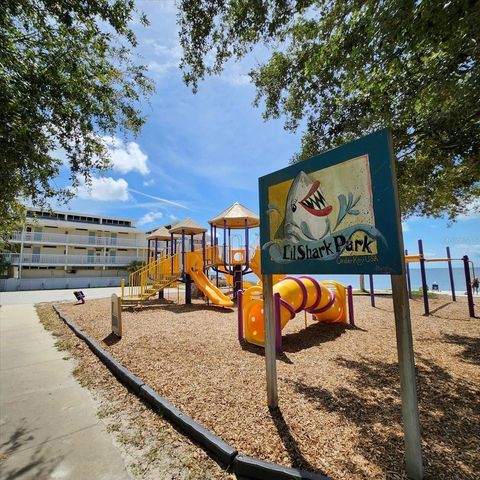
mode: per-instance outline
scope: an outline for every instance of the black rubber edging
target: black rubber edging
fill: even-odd
[[[322,475],[291,468],[284,467],[279,465],[257,459],[249,456],[237,455],[233,465],[233,471],[239,478],[251,480],[331,480],[327,477]]]
[[[79,338],[83,339],[88,346],[122,383],[130,387],[134,392],[138,396],[160,411],[162,415],[174,424],[190,438],[200,444],[220,466],[226,470],[231,470],[240,478],[248,480],[331,480],[327,477],[322,475],[286,467],[247,456],[239,455],[238,451],[209,431],[203,426],[188,416],[184,414],[173,405],[117,361],[65,315],[54,304],[53,308],[59,316]]]
[[[212,454],[214,458],[223,468],[227,469],[231,466],[238,454],[238,451],[209,431],[203,426],[188,416],[184,414],[168,401],[147,385],[143,385],[140,390],[139,395],[151,405],[159,410],[163,415],[191,438],[197,442]]]

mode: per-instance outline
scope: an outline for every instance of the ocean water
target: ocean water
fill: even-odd
[[[428,268],[428,264],[426,270],[427,283],[430,290],[432,290],[432,284],[437,283],[440,291],[446,292],[451,290],[450,284],[448,267],[442,268]],[[358,289],[360,285],[360,279],[359,275],[330,275],[326,276],[318,275],[312,275],[319,280],[334,280],[346,285],[351,285],[354,289]],[[464,268],[453,268],[454,283],[455,291],[461,294],[466,291],[466,286]],[[391,280],[389,275],[374,275],[373,280],[375,289],[391,289]],[[419,268],[410,268],[411,285],[413,290],[417,290],[422,286],[421,277],[421,273]],[[250,274],[245,277],[246,280],[255,281],[259,279],[254,275]],[[365,274],[365,288],[369,290],[369,277]],[[471,279],[473,275],[471,271]]]

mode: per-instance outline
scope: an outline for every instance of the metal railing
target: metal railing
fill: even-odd
[[[139,239],[125,238],[122,236],[115,237],[107,236],[95,236],[71,234],[64,234],[37,232],[23,232],[23,243],[40,243],[80,245],[100,246],[111,247],[124,247],[145,248],[147,247],[147,243],[146,239]],[[11,242],[22,242],[22,232],[14,232],[11,237]]]
[[[42,266],[87,266],[110,265],[125,266],[136,260],[142,260],[136,256],[131,256],[77,255],[64,255],[46,254],[26,253],[21,259],[21,254],[2,254],[4,259],[13,265],[28,265],[33,266],[37,265]]]
[[[129,279],[129,297],[142,298],[150,287],[156,287],[157,290],[162,288],[179,276],[181,272],[181,254],[177,253],[172,256],[164,256],[148,263],[148,264],[136,271],[130,274]]]

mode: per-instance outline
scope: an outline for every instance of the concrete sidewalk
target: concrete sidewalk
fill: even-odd
[[[40,324],[35,308],[31,305],[5,305],[0,308],[0,479],[76,479],[125,480],[129,478],[120,450],[112,444],[112,438],[106,431],[104,425],[96,416],[96,406],[89,392],[77,383],[71,373],[75,366],[73,361],[62,360],[66,353],[58,351],[54,345],[54,339]],[[21,292],[28,296],[29,292]]]
[[[60,301],[66,300],[71,301],[76,301],[73,292],[77,290],[81,290],[85,293],[87,301],[91,299],[105,298],[109,297],[114,293],[120,296],[121,288],[119,287],[103,287],[105,288],[71,289],[22,291],[8,292],[0,292],[0,305],[27,304],[35,304],[43,302]]]

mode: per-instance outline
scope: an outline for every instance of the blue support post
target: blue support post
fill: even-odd
[[[374,290],[373,275],[371,274],[369,274],[370,295],[371,302],[371,306],[374,307],[375,307],[375,295]]]
[[[469,263],[469,258],[466,254],[463,258],[465,276],[468,305],[469,311],[469,315],[471,318],[475,318],[473,295],[472,289],[470,272]]]
[[[451,260],[450,248],[447,245],[446,250],[448,260],[448,264],[450,283],[451,291],[452,301],[456,301],[456,297],[454,281],[453,270]]]
[[[203,265],[203,270],[205,274],[206,266],[206,234],[204,231],[202,234],[202,247]]]
[[[172,232],[171,234],[171,240],[170,244],[171,254],[171,273],[173,276],[173,265],[174,259],[173,260],[174,251],[173,253],[174,243],[174,236]]]
[[[246,256],[246,260],[245,271],[247,271],[249,267],[249,234],[248,223],[248,219],[245,219],[245,244]]]
[[[227,232],[226,228],[226,219],[224,219],[224,223],[223,227],[224,235],[223,256],[223,261],[226,271],[228,271],[227,261],[226,250],[226,236]]]
[[[428,288],[426,276],[425,264],[423,248],[423,243],[420,238],[418,241],[418,246],[420,257],[420,265],[422,284],[422,292],[424,305],[424,309],[425,315],[430,315],[428,296]]]
[[[182,237],[181,250],[182,268],[182,275],[186,274],[185,273],[185,232],[182,228]]]

